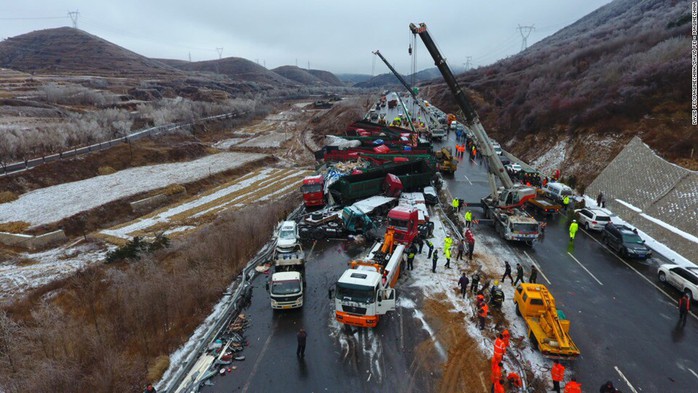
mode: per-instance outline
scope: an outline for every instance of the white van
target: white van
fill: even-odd
[[[562,183],[554,182],[549,182],[543,189],[544,195],[550,199],[561,203],[566,195],[572,198],[575,192],[568,186]]]

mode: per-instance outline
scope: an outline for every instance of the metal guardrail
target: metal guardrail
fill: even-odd
[[[248,297],[251,290],[251,283],[257,274],[255,268],[261,263],[271,259],[274,250],[275,236],[270,241],[264,245],[260,251],[250,260],[241,273],[231,285],[226,293],[227,298],[223,313],[223,317],[213,324],[205,334],[203,339],[188,353],[184,355],[179,367],[167,381],[160,381],[157,388],[164,393],[173,393],[177,391],[187,392],[198,391],[196,384],[198,375],[190,381],[184,380],[201,355],[205,353],[210,344],[219,336],[225,327],[237,317],[242,309],[246,305],[244,299]],[[288,215],[288,220],[295,220],[300,216],[304,209],[302,204]]]
[[[0,176],[3,176],[23,171],[28,170],[39,165],[67,158],[70,158],[97,151],[105,150],[122,143],[128,143],[133,140],[136,140],[148,135],[169,132],[206,121],[236,118],[246,114],[246,112],[241,113],[229,113],[201,118],[189,123],[173,123],[165,125],[146,128],[135,132],[125,136],[83,147],[78,147],[58,153],[22,161],[0,166]]]

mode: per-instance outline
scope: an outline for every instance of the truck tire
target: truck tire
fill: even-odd
[[[539,348],[538,340],[537,339],[533,333],[532,330],[529,334],[529,336],[532,346],[535,349],[533,350],[538,350]]]
[[[516,304],[515,309],[516,315],[518,316],[522,316],[521,312],[520,311],[518,304]]]
[[[325,239],[325,232],[323,229],[319,228],[313,231],[312,236],[314,240],[321,240]]]

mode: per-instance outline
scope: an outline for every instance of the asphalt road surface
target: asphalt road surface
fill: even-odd
[[[586,391],[593,391],[608,379],[624,392],[698,392],[698,319],[692,313],[685,328],[677,327],[676,290],[659,283],[656,278],[656,267],[664,261],[658,256],[647,261],[622,260],[599,242],[599,236],[580,230],[574,244],[569,244],[565,218],[549,218],[545,238],[531,247],[514,243],[505,244],[525,262],[526,271],[534,261],[542,271],[539,281],[549,285],[558,305],[572,322],[571,335],[583,354],[567,366],[584,385]],[[347,242],[323,241],[303,245],[308,253],[306,271],[307,289],[304,308],[295,311],[275,312],[271,309],[263,275],[255,279],[251,307],[245,311],[253,322],[245,334],[250,344],[243,353],[247,360],[234,363],[237,369],[227,375],[211,378],[214,385],[202,388],[201,392],[264,392],[268,391],[311,392],[381,392],[433,392],[440,375],[439,364],[415,368],[415,345],[429,337],[413,310],[401,308],[382,318],[377,329],[347,330],[334,320],[334,305],[327,292],[345,268],[347,261],[366,251]],[[489,192],[484,166],[465,159],[453,177],[446,177],[446,182],[452,194],[468,201],[476,201]],[[408,273],[402,277],[400,297],[409,299],[419,305],[422,301],[420,293],[408,285],[411,279]],[[296,358],[296,333],[301,326],[309,333],[305,359]],[[502,242],[487,223],[475,229],[489,235],[492,243]],[[454,145],[452,132],[445,144]]]
[[[658,255],[646,261],[621,258],[601,244],[599,233],[578,232],[574,243],[570,243],[565,217],[549,218],[544,239],[531,247],[509,242],[509,247],[529,261],[535,261],[550,282],[549,287],[556,300],[558,308],[563,309],[572,323],[571,335],[583,355],[567,365],[587,389],[593,390],[609,379],[622,391],[653,392],[698,392],[698,356],[695,349],[698,344],[698,318],[692,313],[684,328],[677,326],[678,314],[676,303],[680,293],[671,287],[658,282],[656,274],[658,265],[667,262],[664,257]],[[445,179],[452,194],[467,201],[477,201],[489,192],[485,166],[469,160],[465,158],[454,175]],[[496,236],[492,228],[483,223],[481,230]],[[449,139],[442,144],[455,145],[454,135],[450,132]],[[549,284],[539,275],[539,282]],[[530,263],[524,267],[530,272]]]
[[[322,241],[303,245],[307,255],[306,275],[307,289],[303,308],[296,310],[273,311],[265,288],[266,276],[262,275],[255,279],[251,306],[245,311],[252,323],[245,333],[249,346],[242,352],[246,357],[245,361],[232,363],[237,369],[225,376],[215,376],[211,380],[215,385],[202,387],[201,392],[359,392],[363,391],[380,392],[428,392],[439,373],[432,373],[413,366],[414,343],[423,341],[428,337],[419,320],[413,317],[412,310],[399,309],[381,319],[378,328],[348,330],[334,320],[334,302],[328,298],[328,290],[347,267],[347,262],[365,253],[365,247],[357,247],[346,241]],[[305,358],[296,358],[297,339],[296,334],[302,326],[308,334]],[[414,289],[406,288],[410,278],[408,272],[400,279],[401,297],[417,299]]]

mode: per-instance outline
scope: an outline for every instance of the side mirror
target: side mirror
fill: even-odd
[[[269,281],[266,281],[265,286],[266,291],[268,292],[269,290]]]
[[[331,299],[334,297],[334,288],[330,287],[328,290],[328,298]]]

